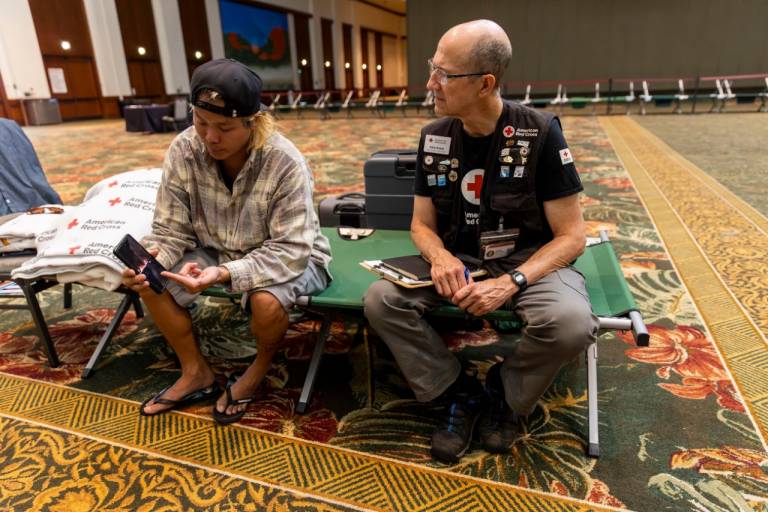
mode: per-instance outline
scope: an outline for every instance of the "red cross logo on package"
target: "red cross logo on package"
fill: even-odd
[[[462,180],[462,195],[467,202],[476,206],[480,204],[480,200],[481,196],[484,173],[484,169],[474,169],[465,175]]]
[[[115,198],[110,200],[109,199],[110,206],[114,206],[120,203],[121,203],[121,199],[118,197]]]
[[[503,134],[507,139],[511,137],[515,134],[515,130],[513,126],[507,125],[503,130]]]
[[[78,249],[82,246],[78,245],[75,245],[77,246],[70,247],[68,250],[69,255],[74,255],[77,250]]]
[[[79,219],[75,218],[67,225],[67,229],[71,229],[77,226],[78,224],[78,220]]]
[[[108,184],[109,189],[110,188],[116,186],[118,183],[118,181],[116,180]]]

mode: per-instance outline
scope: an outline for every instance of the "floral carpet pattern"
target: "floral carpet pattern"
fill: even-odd
[[[475,445],[458,465],[447,467],[430,461],[429,438],[441,415],[436,407],[415,402],[386,348],[371,332],[369,344],[360,343],[361,333],[355,321],[335,322],[309,411],[303,415],[293,413],[312,348],[315,320],[295,324],[289,333],[292,345],[279,356],[242,424],[260,430],[495,483],[503,483],[547,493],[556,505],[558,496],[580,499],[581,506],[629,508],[635,510],[768,510],[768,458],[760,434],[667,251],[600,122],[593,117],[564,118],[565,132],[586,190],[581,199],[591,237],[607,229],[632,290],[651,332],[651,347],[637,348],[629,335],[606,333],[600,338],[598,359],[601,455],[597,460],[585,457],[587,403],[585,363],[567,365],[525,424],[524,432],[507,455],[490,455]],[[178,373],[174,358],[150,320],[127,315],[111,347],[93,377],[80,381],[80,372],[111,317],[120,296],[76,286],[72,310],[64,310],[58,286],[39,296],[63,365],[49,369],[27,311],[3,312],[0,322],[0,372],[140,402],[175,379]],[[52,184],[68,204],[79,201],[89,186],[107,175],[132,168],[159,165],[172,135],[138,135],[124,132],[121,122],[109,121],[27,130]],[[325,196],[363,189],[362,166],[368,155],[379,149],[415,147],[424,118],[390,118],[386,119],[318,120],[281,120],[281,127],[308,159],[315,175],[316,203]],[[201,300],[193,311],[198,340],[220,375],[245,367],[256,348],[249,339],[247,321],[234,305],[208,298]],[[3,439],[0,459],[47,461],[59,472],[57,450],[92,450],[95,455],[71,473],[87,479],[88,465],[128,461],[140,469],[154,463],[104,444],[85,449],[92,441],[57,434],[53,448],[14,452]],[[220,493],[218,505],[223,511],[230,503],[280,503],[292,510],[298,497],[200,471],[184,484],[192,496]],[[155,508],[153,499],[177,500],[175,477],[160,470],[152,489],[165,489],[162,498],[146,493],[147,483],[104,467],[111,479],[135,482],[120,492],[101,481],[78,491],[119,506]],[[446,342],[477,368],[480,376],[498,359],[498,350],[515,342],[516,334],[500,334],[485,325],[480,331],[445,333]],[[53,496],[65,485],[52,474],[46,482],[23,475],[25,464],[11,471],[0,465],[0,509],[32,504],[33,495],[45,490],[53,500],[73,499],[76,494]],[[14,419],[4,419],[2,436],[14,436],[14,445],[51,435]],[[374,369],[375,395],[369,398],[366,346],[376,352]],[[210,404],[185,410],[190,414],[208,416]],[[305,510],[323,510],[331,504],[307,503]]]

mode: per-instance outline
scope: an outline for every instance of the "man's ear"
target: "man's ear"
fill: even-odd
[[[482,86],[478,94],[482,97],[493,94],[495,90],[496,86],[496,79],[494,75],[490,74],[486,74],[481,77],[482,82]]]

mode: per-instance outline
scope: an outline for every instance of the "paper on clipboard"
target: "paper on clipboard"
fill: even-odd
[[[360,262],[360,266],[382,278],[386,279],[406,288],[417,288],[430,286],[434,285],[432,280],[415,280],[400,274],[382,265],[381,260],[368,260]],[[478,269],[471,273],[472,277],[477,277],[486,275],[486,270]]]

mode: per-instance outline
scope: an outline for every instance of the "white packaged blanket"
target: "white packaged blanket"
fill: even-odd
[[[40,233],[36,239],[37,255],[12,272],[12,277],[29,279],[42,276],[55,276],[59,282],[77,282],[107,290],[113,290],[119,287],[124,266],[112,253],[113,248],[125,234],[129,233],[138,240],[149,234],[154,213],[156,194],[161,178],[162,168],[136,170],[116,175],[99,182],[88,191],[83,203],[66,211],[55,226]]]
[[[63,213],[74,207],[57,205],[43,205],[35,208],[31,208],[29,212],[23,213],[0,226],[0,253],[13,252],[37,247],[36,238],[43,232],[56,227],[61,220]]]

